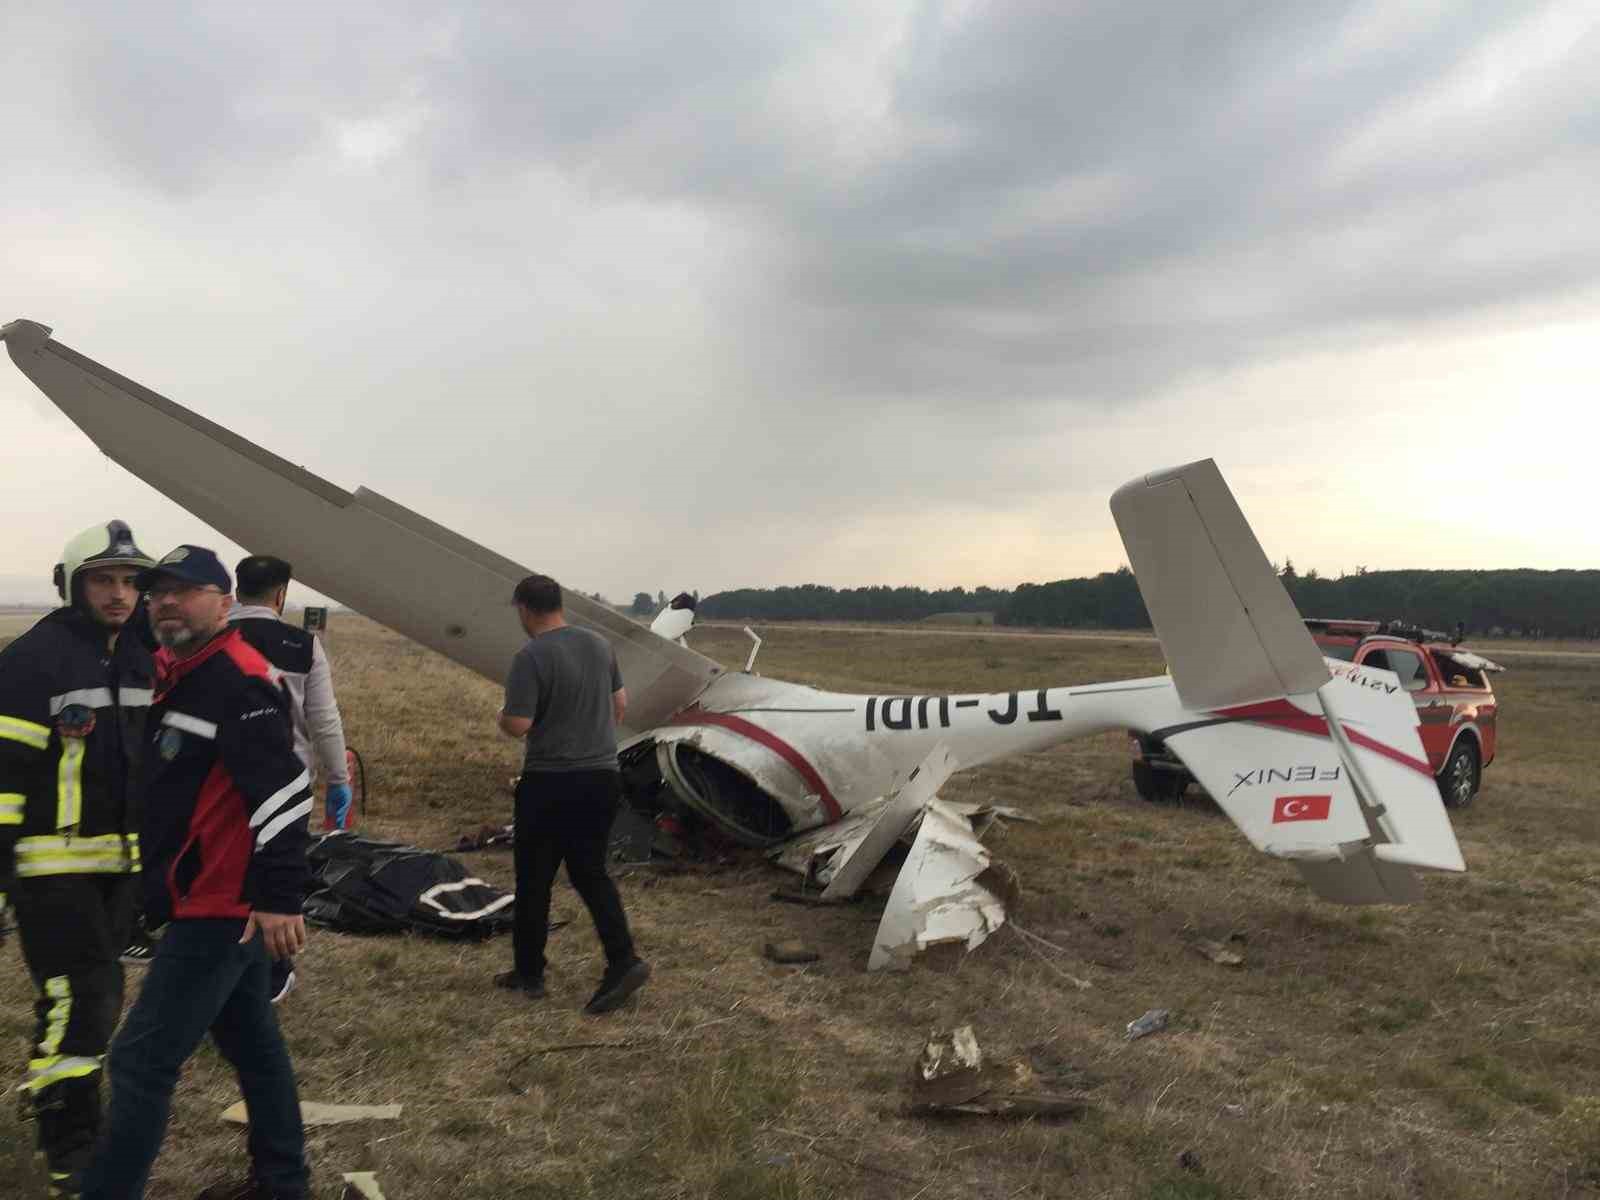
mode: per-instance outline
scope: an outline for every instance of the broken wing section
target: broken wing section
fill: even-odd
[[[511,589],[529,570],[365,488],[351,494],[52,340],[45,326],[17,320],[0,329],[14,362],[106,455],[226,536],[254,552],[279,554],[295,563],[296,575],[309,586],[498,683],[525,638],[508,606]],[[565,596],[568,620],[605,636],[615,650],[631,703],[623,735],[651,727],[690,703],[722,669],[708,658],[656,634],[570,589]]]
[[[915,956],[940,945],[976,948],[1005,922],[1008,905],[1016,900],[1016,881],[1009,869],[995,860],[977,838],[968,819],[936,798],[925,807],[912,849],[898,876],[879,925],[869,961],[869,969],[907,969]]]

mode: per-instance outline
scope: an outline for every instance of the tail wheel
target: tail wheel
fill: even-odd
[[[1462,737],[1452,749],[1438,778],[1438,784],[1444,804],[1449,808],[1464,809],[1471,805],[1479,788],[1481,774],[1477,750],[1469,738]]]

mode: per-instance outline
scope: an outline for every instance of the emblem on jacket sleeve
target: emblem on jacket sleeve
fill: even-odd
[[[96,720],[94,710],[83,704],[73,703],[62,708],[56,720],[56,730],[62,738],[87,738],[94,729]]]
[[[183,734],[179,729],[169,726],[164,726],[157,737],[157,753],[164,762],[172,762],[181,750],[183,743]]]

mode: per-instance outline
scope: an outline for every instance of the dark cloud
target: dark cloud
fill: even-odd
[[[10,125],[8,161],[31,165],[0,199],[0,218],[22,234],[0,249],[0,267],[29,286],[19,308],[59,322],[65,339],[348,485],[361,479],[518,553],[533,537],[498,509],[536,473],[549,520],[638,543],[639,568],[663,572],[684,550],[674,534],[689,513],[709,545],[748,540],[750,523],[785,534],[759,561],[778,578],[853,521],[900,515],[909,530],[942,504],[991,515],[1147,467],[1147,439],[1095,440],[1092,432],[1160,411],[1175,388],[1314,351],[1370,347],[1581,294],[1600,277],[1600,229],[1587,216],[1600,169],[1596,18],[1586,4],[1160,3],[653,4],[573,6],[283,3],[268,9],[148,5],[19,10],[0,50],[0,99],[29,118]],[[1253,416],[1207,393],[1196,440],[1252,428]]]

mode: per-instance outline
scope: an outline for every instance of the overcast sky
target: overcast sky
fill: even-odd
[[[1594,479],[1600,435],[1600,9],[1590,0],[1553,2],[881,3],[280,4],[8,4],[0,44],[0,317],[42,320],[68,345],[350,490],[362,483],[536,569],[609,596],[792,583],[1005,586],[1114,569],[1124,558],[1105,502],[1116,485],[1149,470],[1214,456],[1271,557],[1307,568],[1600,566]],[[152,550],[221,539],[100,454],[12,365],[0,358],[0,599],[41,598],[67,535],[115,514]]]

